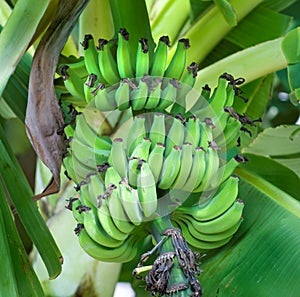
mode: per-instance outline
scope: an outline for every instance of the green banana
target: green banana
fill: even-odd
[[[234,171],[241,163],[243,164],[247,162],[248,160],[247,158],[239,154],[233,157],[223,165],[219,167],[219,168],[214,178],[210,183],[210,188],[213,189],[225,181],[232,175]]]
[[[172,107],[171,112],[173,114],[179,114],[177,113],[185,114],[186,112],[186,97],[193,87],[195,83],[197,74],[198,67],[198,63],[192,62],[187,68],[187,70],[185,74],[183,74],[183,78],[181,80],[179,84],[179,89],[177,93],[177,96],[176,101]]]
[[[185,137],[184,141],[192,144],[192,148],[193,150],[197,147],[198,147],[201,135],[199,119],[195,116],[191,116],[186,122],[185,124],[186,126],[186,130]]]
[[[90,202],[94,207],[99,207],[97,206],[101,205],[101,198],[103,194],[104,194],[106,190],[105,187],[104,182],[100,174],[98,172],[93,175],[90,175],[88,184],[87,191],[88,192],[84,193],[84,187],[82,187],[83,194],[82,196],[88,197],[88,199]]]
[[[238,223],[241,219],[242,213],[244,207],[244,203],[239,199],[237,199],[232,205],[231,207],[226,210],[223,214],[211,220],[205,221],[192,220],[194,228],[200,232],[202,233],[209,234],[213,234],[223,232],[227,230]],[[185,215],[184,218],[190,219],[190,215]]]
[[[165,145],[166,147],[165,151],[165,155],[168,156],[172,149],[174,145],[180,146],[183,144],[185,135],[185,128],[183,123],[181,119],[177,117],[174,117],[172,123],[165,141]]]
[[[157,107],[160,101],[161,96],[161,92],[162,80],[163,79],[155,77],[153,78],[154,77],[150,78],[151,86],[149,86],[149,92],[147,101],[144,107],[146,109],[153,109]]]
[[[76,102],[79,106],[84,106],[86,103],[85,97],[83,80],[74,72],[72,70],[69,66],[65,65],[61,67],[60,72],[63,78],[64,82],[64,84],[69,93],[75,98]]]
[[[176,50],[173,57],[172,57],[171,61],[166,70],[164,74],[165,77],[180,79],[185,68],[186,64],[186,50],[190,47],[189,40],[184,38],[183,38],[178,41]]]
[[[70,198],[69,201],[69,205],[65,207],[71,210],[74,218],[78,223],[83,223],[84,219],[84,215],[83,212],[80,211],[80,208],[82,205],[81,201],[77,198]]]
[[[154,177],[156,184],[159,180],[159,179],[163,164],[164,160],[164,153],[165,147],[163,143],[160,143],[158,142],[151,151],[149,155],[148,160],[149,165]]]
[[[199,147],[197,147],[194,152],[193,158],[192,165],[189,175],[185,184],[183,185],[182,190],[184,191],[191,192],[200,185],[201,182],[206,169],[206,153],[203,148]]]
[[[174,78],[170,79],[164,80],[169,82],[167,83],[166,87],[162,90],[161,94],[161,98],[159,103],[157,107],[156,108],[157,110],[162,111],[173,104],[176,100],[177,94],[177,92],[179,88],[178,80]]]
[[[84,90],[85,98],[87,102],[88,103],[94,99],[94,97],[93,93],[94,87],[98,79],[96,74],[89,74],[84,84]]]
[[[192,220],[188,221],[189,222],[180,219],[176,219],[176,221],[175,221],[179,226],[182,232],[182,233],[184,237],[186,233],[190,233],[189,237],[190,236],[192,236],[196,239],[201,240],[199,241],[212,242],[221,241],[230,238],[236,233],[240,226],[243,220],[242,218],[241,218],[238,223],[227,230],[223,232],[212,234],[208,234],[202,233],[195,229],[192,223]]]
[[[84,222],[83,220],[84,227],[86,231],[91,238],[92,239],[99,244],[110,248],[114,248],[119,246],[123,244],[123,241],[114,239],[107,234],[100,223],[98,218],[97,215],[97,211],[96,209],[92,209],[89,211],[84,212]]]
[[[102,163],[106,162],[109,156],[110,151],[108,150],[101,150],[94,148],[82,143],[78,138],[73,138],[71,142],[70,143],[70,147],[72,151],[72,155],[75,156],[76,159],[81,161],[84,165],[90,168],[96,169],[96,165],[102,164]]]
[[[64,155],[62,162],[63,162],[63,165],[66,170],[65,169],[65,174],[68,178],[72,180],[76,183],[77,183],[80,181],[76,178],[78,177],[77,173],[75,173],[73,165],[73,160],[72,155],[68,153],[65,157]],[[81,180],[84,179],[84,176],[82,176],[78,178]]]
[[[95,94],[94,99],[94,103],[96,108],[101,111],[111,111],[116,109],[117,105],[114,97],[115,93],[114,90],[112,90],[108,91],[104,84],[99,83],[96,88],[93,92]]]
[[[133,123],[130,128],[127,137],[127,141],[126,145],[127,151],[127,155],[130,156],[135,148],[141,141],[145,136],[146,138],[145,120],[145,118],[143,115],[139,115],[135,117],[134,116]]]
[[[190,232],[188,228],[186,228],[184,234],[183,234],[185,239],[192,249],[196,249],[204,251],[207,250],[216,249],[221,247],[228,243],[231,240],[232,236],[230,236],[222,240],[216,241],[210,242],[212,241],[204,241],[194,237]]]
[[[77,183],[78,183],[86,179],[86,176],[96,171],[96,168],[87,166],[86,164],[82,162],[82,160],[77,159],[75,155],[73,154],[71,155],[72,159],[70,163],[71,163],[72,168],[75,173],[75,179],[72,180]]]
[[[146,103],[148,96],[148,92],[149,86],[148,88],[149,81],[149,77],[148,75],[144,75],[139,81],[138,87],[137,88],[132,90],[131,95],[131,104],[132,110],[136,111],[139,110],[143,109]]]
[[[76,124],[75,133],[74,137],[78,139],[79,141],[88,146],[97,150],[110,150],[111,148],[111,142],[109,138],[99,136],[88,124],[84,114],[83,113],[76,116]]]
[[[98,59],[98,54],[93,36],[90,34],[86,34],[82,43],[80,44],[83,46],[84,52],[84,58],[85,64],[88,74],[92,74],[92,73],[97,75],[99,82],[105,83],[104,82],[104,81],[99,68]]]
[[[163,166],[161,171],[160,180],[158,184],[158,188],[165,190],[170,188],[176,179],[180,169],[181,163],[181,152],[182,150],[180,146],[175,145],[171,150],[171,151],[164,161]]]
[[[161,143],[164,144],[165,142],[165,136],[166,132],[165,127],[165,118],[164,114],[160,113],[155,113],[153,117],[153,121],[149,132],[149,137],[151,141],[151,151],[155,147],[157,143]]]
[[[117,262],[124,263],[132,260],[136,256],[137,250],[137,241],[138,243],[137,237],[132,235],[119,246],[114,248],[108,247],[101,245],[93,240],[91,238],[88,234],[85,229],[81,229],[78,235],[80,245],[86,253],[95,259],[100,261],[111,262]]]
[[[129,42],[128,43],[129,37],[129,33],[124,28],[119,30],[118,35],[117,59],[117,63],[119,74],[121,78],[132,78],[134,77],[134,73],[132,65],[130,49]]]
[[[235,202],[238,194],[238,183],[239,179],[236,177],[229,177],[226,181],[222,183],[215,193],[209,198],[209,202],[203,205],[195,205],[191,207],[186,207],[180,206],[176,211],[183,213],[193,216],[196,220],[201,221],[211,220],[219,216],[232,206],[231,205]]]
[[[139,78],[145,76],[143,75],[148,75],[149,69],[149,52],[148,41],[146,38],[142,38],[138,40],[140,41],[139,42],[136,57],[136,77]]]
[[[127,216],[132,223],[137,226],[141,224],[143,220],[143,214],[140,206],[140,202],[139,202],[137,190],[131,188],[128,183],[128,181],[125,177],[125,179],[121,180],[119,184],[119,192],[120,198],[123,208],[126,213]]]
[[[123,139],[121,138],[115,138],[113,141],[110,153],[108,160],[109,164],[116,169],[118,173],[122,178],[127,177],[128,162],[124,146]]]
[[[129,160],[128,171],[128,177],[129,183],[132,187],[136,187],[137,185],[137,176],[141,166],[143,162],[147,161],[150,152],[151,142],[149,138],[143,138],[139,144],[136,147],[131,155]]]
[[[65,65],[69,66],[70,70],[71,68],[73,73],[74,73],[81,78],[83,78],[87,76],[88,74],[85,64],[84,57],[80,57],[82,58],[76,59],[76,62],[70,63],[66,63]],[[61,68],[61,66],[58,67]]]
[[[177,177],[172,186],[172,188],[177,189],[182,189],[182,188],[185,184],[188,178],[192,168],[193,160],[193,155],[192,144],[188,142],[184,142],[182,146],[181,161],[181,165]]]
[[[101,204],[97,211],[98,218],[100,222],[100,223],[107,234],[111,237],[116,240],[121,241],[125,240],[128,236],[128,233],[125,233],[119,230],[115,224],[109,210],[107,198],[103,199],[101,199]]]
[[[141,207],[144,214],[146,218],[148,218],[155,213],[155,212],[157,208],[157,201],[156,182],[149,165],[146,161],[141,166],[137,176],[137,187],[138,195]]]
[[[98,53],[98,62],[101,73],[104,79],[108,84],[112,86],[117,83],[120,79],[117,64],[115,60],[111,51],[110,45],[108,41],[104,39],[99,39],[98,42],[98,46],[97,48],[99,52]]]
[[[206,150],[208,147],[210,142],[213,141],[213,136],[212,131],[213,127],[211,123],[211,119],[210,118],[206,118],[203,122],[200,122],[200,134],[201,136],[199,142],[199,146],[203,147]]]
[[[164,74],[166,67],[168,54],[168,50],[170,45],[169,37],[167,36],[162,36],[160,38],[154,54],[153,63],[150,71],[150,75],[153,77],[158,77],[160,78],[164,76]]]
[[[210,97],[211,91],[210,87],[206,84],[202,89],[200,94],[198,98],[195,102],[190,109],[188,113],[188,116],[194,115],[195,116],[202,111],[202,109],[206,108],[208,104],[208,101]]]
[[[215,144],[213,141],[209,143],[209,146],[206,151],[206,166],[204,174],[201,182],[199,186],[192,191],[194,192],[198,192],[207,191],[209,188],[210,181],[213,180],[214,177],[218,170],[219,166],[219,161],[218,150],[219,148],[215,146]]]
[[[130,106],[130,82],[128,78],[126,78],[121,80],[117,89],[115,93],[115,99],[118,110],[122,111],[128,109]]]

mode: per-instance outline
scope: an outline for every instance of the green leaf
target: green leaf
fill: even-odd
[[[285,56],[289,64],[291,64],[300,63],[300,27],[298,27],[289,32],[285,37],[282,42],[282,49]]]
[[[245,48],[263,42],[277,38],[283,36],[287,31],[289,25],[291,21],[291,17],[283,14],[278,13],[266,8],[259,6],[245,17],[238,25],[237,27],[233,28],[225,38],[233,43],[238,45],[242,48]]]
[[[286,126],[281,126],[274,128],[268,128],[258,135],[258,137],[247,147],[243,148],[243,153],[251,153],[261,155],[269,156],[277,158],[289,158],[300,157],[300,133],[292,134],[299,129],[299,126],[293,125],[288,125]]]
[[[207,1],[191,0],[190,1],[191,8],[190,17],[190,21],[192,22],[206,10],[212,3]]]
[[[239,197],[245,202],[244,219],[240,229],[232,241],[218,252],[207,259],[203,258],[201,267],[204,271],[200,278],[205,296],[210,297],[223,296],[263,297],[267,296],[280,297],[284,296],[291,297],[297,296],[300,289],[299,279],[300,275],[300,266],[299,251],[300,239],[299,235],[300,225],[300,204],[290,196],[259,177],[241,171],[237,174],[241,177]]]
[[[14,275],[10,277],[10,282],[14,282],[17,287],[19,294],[18,296],[25,296],[42,297],[44,296],[43,290],[37,277],[30,263],[25,249],[17,231],[8,202],[5,191],[4,192],[2,181],[0,184],[0,192],[1,210],[4,222],[3,226],[5,229],[9,246],[9,251],[11,258],[12,266],[13,264]],[[9,271],[7,268],[4,273],[0,274],[3,276],[9,276]],[[3,296],[17,296],[13,294],[8,294],[8,293]],[[5,287],[1,285],[1,291]],[[0,267],[5,269],[4,264]],[[7,260],[9,255],[6,255]],[[0,279],[2,280],[6,278],[5,277]],[[1,259],[5,259],[2,256]],[[0,250],[3,251],[2,247]]]
[[[294,3],[298,1],[298,0],[264,0],[262,5],[273,10],[277,11],[281,11],[287,8],[293,4]]]
[[[50,1],[46,0],[35,1],[33,0],[19,0],[13,10],[0,35],[0,61],[5,61],[4,65],[2,65],[0,75],[0,95],[2,94],[9,78],[15,69],[18,61],[22,57],[26,50],[45,11]]]
[[[1,291],[0,295],[4,297],[5,296],[18,296],[17,292],[17,288],[16,281],[13,269],[13,265],[10,253],[10,249],[5,228],[4,223],[6,219],[3,215],[0,207],[0,250],[1,264],[0,271],[1,275],[0,282]],[[4,192],[0,184],[0,196],[3,196]]]
[[[299,188],[300,180],[300,176],[297,176],[297,174],[287,166],[277,161],[277,159],[272,159],[269,157],[252,154],[244,154],[249,160],[243,167],[243,169],[253,172],[274,185],[285,192],[299,200],[300,200],[300,193]],[[300,157],[297,162],[300,166]]]
[[[31,239],[36,246],[47,268],[50,278],[55,278],[61,271],[61,261],[62,259],[61,254],[56,244],[45,223],[38,210],[36,203],[32,199],[33,194],[27,181],[16,159],[12,157],[11,149],[9,148],[2,128],[0,128],[0,134],[1,138],[0,145],[0,168],[2,175],[3,181],[18,213],[22,223]]]

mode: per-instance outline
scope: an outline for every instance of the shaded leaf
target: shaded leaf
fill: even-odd
[[[192,22],[204,12],[212,3],[208,1],[190,0],[191,9],[190,16],[190,21]]]
[[[35,54],[30,75],[28,103],[26,113],[26,118],[25,122],[28,136],[33,146],[39,157],[46,165],[50,170],[53,175],[53,178],[43,193],[35,196],[35,199],[54,193],[58,192],[60,187],[60,171],[62,160],[62,153],[64,145],[62,135],[57,135],[57,130],[62,127],[64,122],[61,110],[56,97],[53,80],[59,55],[72,29],[77,21],[80,14],[88,2],[88,0],[74,1],[60,0],[56,17],[40,42]]]

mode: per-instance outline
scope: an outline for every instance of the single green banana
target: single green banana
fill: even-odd
[[[214,140],[213,139],[212,129],[214,128],[214,124],[213,126],[212,121],[210,118],[205,118],[203,122],[200,122],[200,134],[201,136],[199,142],[199,146],[203,147],[205,150],[209,147],[209,143]]]
[[[109,138],[99,136],[88,124],[84,114],[83,113],[76,116],[76,125],[74,138],[76,139],[76,138],[81,142],[86,145],[97,150],[110,150],[111,148],[111,142]]]
[[[80,230],[78,237],[80,245],[86,253],[95,259],[100,261],[111,262],[117,262],[124,263],[130,261],[134,258],[133,255],[136,256],[137,250],[137,240],[136,236],[132,236],[123,242],[123,244],[117,247],[113,248],[107,247],[99,244],[93,240],[91,238],[88,234],[85,229]],[[131,250],[134,249],[134,252]]]
[[[204,206],[200,205],[195,205],[191,207],[186,207],[180,206],[177,211],[193,216],[196,220],[201,221],[211,220],[219,216],[232,206],[236,199],[238,194],[238,184],[239,178],[231,176],[226,181],[222,183],[215,193],[209,199],[209,203],[204,204]]]
[[[157,107],[160,101],[161,96],[161,92],[162,80],[161,78],[153,77],[155,78],[150,78],[151,86],[149,86],[149,92],[147,101],[144,107],[146,109],[153,109]]]
[[[164,153],[165,147],[163,143],[159,143],[159,141],[151,151],[149,155],[148,161],[149,165],[154,177],[156,184],[159,180],[164,160]]]
[[[117,227],[114,222],[109,210],[107,198],[103,199],[101,199],[101,204],[97,211],[98,218],[103,228],[108,235],[116,240],[120,240],[120,241],[124,240],[128,237],[128,233],[121,232]]]
[[[80,160],[84,165],[90,168],[96,169],[96,166],[105,162],[106,162],[109,156],[110,152],[109,150],[99,150],[91,147],[83,143],[77,138],[73,138],[71,142],[70,143],[70,147],[72,151],[72,155],[76,157],[76,159]]]
[[[181,161],[181,165],[177,177],[172,186],[173,189],[182,189],[182,188],[185,184],[188,178],[192,168],[193,160],[193,153],[192,144],[188,142],[184,142],[182,146]]]
[[[64,64],[68,66],[69,66],[70,69],[72,69],[72,72],[77,73],[75,74],[81,78],[82,78],[86,77],[88,74],[85,64],[84,57],[79,57],[81,58],[76,59],[76,62],[68,63]],[[61,68],[61,65],[58,67]]]
[[[156,183],[155,179],[148,163],[144,162],[141,166],[137,176],[137,187],[138,195],[141,207],[144,214],[146,218],[148,218],[155,213],[155,212],[157,208],[158,199],[157,201]]]
[[[100,174],[98,172],[93,175],[89,175],[89,180],[87,184],[88,188],[86,193],[83,193],[83,197],[84,195],[89,198],[89,200],[95,208],[102,204],[101,198],[103,194],[104,194],[106,190],[105,188],[104,181]],[[82,189],[84,191],[85,186],[83,186]]]
[[[209,98],[210,98],[211,91],[210,87],[206,84],[202,89],[200,94],[198,98],[195,102],[190,109],[188,113],[188,116],[195,115],[193,116],[197,116],[198,113],[201,113],[202,109],[207,107]]]
[[[85,64],[88,74],[92,74],[92,73],[97,75],[99,82],[104,83],[103,76],[102,76],[99,68],[98,59],[98,54],[93,36],[90,34],[86,34],[82,43],[80,44],[83,46],[84,52],[84,58]]]
[[[126,145],[127,151],[127,156],[131,156],[132,153],[135,148],[141,141],[145,136],[146,138],[145,120],[145,118],[143,115],[139,115],[135,117],[134,116],[133,123],[130,128],[127,137],[127,141]]]
[[[157,110],[162,111],[173,104],[176,100],[177,94],[177,92],[179,88],[178,80],[174,78],[170,79],[165,80],[165,82],[168,81],[168,82],[165,88],[162,90],[161,95],[160,101],[157,107],[156,108]]]
[[[123,241],[114,239],[107,234],[100,223],[100,222],[97,215],[97,210],[95,209],[91,209],[91,210],[84,212],[84,222],[83,220],[84,227],[86,231],[91,238],[92,239],[99,244],[106,247],[113,248],[117,247],[123,244]]]
[[[177,96],[176,101],[173,105],[171,111],[172,114],[179,114],[177,113],[185,114],[186,112],[186,97],[193,87],[195,83],[197,74],[198,67],[198,63],[193,62],[186,68],[187,70],[185,74],[183,74],[183,77],[179,83],[179,89],[177,93]]]
[[[165,141],[165,145],[166,147],[165,151],[165,155],[168,156],[175,144],[177,146],[182,146],[183,142],[184,142],[185,132],[185,127],[182,121],[179,117],[174,117],[170,128]]]
[[[200,232],[207,234],[213,234],[223,232],[227,230],[238,223],[240,221],[242,214],[244,206],[244,202],[239,199],[237,199],[232,205],[230,208],[228,208],[226,212],[214,219],[206,221],[203,221],[193,220],[193,224],[194,228]],[[187,217],[189,216],[184,216]]]
[[[219,161],[218,148],[213,141],[209,143],[209,146],[206,151],[206,166],[204,174],[201,182],[199,186],[192,191],[194,192],[198,192],[207,191],[209,188],[210,181],[213,180],[214,177],[218,170],[219,166]]]
[[[136,187],[137,185],[137,177],[139,170],[140,172],[140,167],[142,163],[147,161],[150,152],[151,142],[149,138],[143,138],[139,144],[136,147],[131,155],[129,159],[128,172],[128,177],[129,183],[132,187]]]
[[[98,62],[101,73],[105,81],[111,86],[115,85],[120,79],[117,63],[112,54],[109,42],[107,40],[103,39],[99,39],[98,42],[98,46],[97,48],[99,52],[98,53]]]
[[[125,177],[125,179],[121,180],[119,184],[119,193],[121,202],[124,210],[127,216],[132,223],[137,226],[141,224],[143,220],[143,215],[138,197],[138,195],[137,190],[131,188],[128,183],[128,181]]]
[[[115,189],[113,189],[108,199],[107,200],[110,214],[115,225],[121,232],[130,234],[129,233],[135,228],[135,225],[130,222],[123,208],[120,195],[119,188],[119,184],[118,182]],[[112,166],[108,169],[113,168]]]
[[[195,116],[191,116],[186,122],[185,124],[186,128],[185,138],[184,141],[192,144],[192,148],[193,150],[197,147],[198,147],[201,135],[200,124],[199,119]]]
[[[206,169],[206,153],[203,148],[199,147],[197,147],[194,152],[192,164],[192,168],[191,169],[188,177],[185,184],[183,185],[182,190],[184,191],[191,192],[200,185]]]
[[[125,150],[123,140],[122,138],[115,138],[113,141],[110,153],[108,160],[109,164],[116,169],[121,178],[127,177],[128,163],[128,161]]]
[[[139,81],[139,83],[137,88],[132,90],[131,95],[131,104],[132,110],[137,111],[143,109],[146,103],[148,96],[149,88],[148,83],[149,85],[149,78],[151,78],[147,75],[144,75]]]
[[[165,190],[170,188],[176,179],[180,169],[181,163],[181,152],[182,150],[180,146],[175,145],[171,150],[171,151],[164,161],[163,166],[161,171],[160,180],[158,184],[158,188]]]
[[[65,174],[68,178],[72,180],[76,183],[80,182],[78,181],[84,179],[84,176],[80,177],[79,176],[79,180],[77,179],[78,175],[75,173],[73,165],[73,160],[72,155],[68,153],[65,157],[64,155],[62,162],[63,162],[63,165],[66,170],[65,169]]]
[[[215,189],[216,188],[230,177],[233,173],[236,168],[241,164],[245,164],[248,160],[247,158],[239,154],[233,157],[223,165],[219,167],[214,179],[211,181],[210,186],[211,189]]]
[[[79,223],[83,223],[84,219],[84,215],[80,208],[82,205],[81,201],[77,198],[70,198],[68,207],[72,212],[74,219]]]
[[[93,93],[94,87],[98,79],[96,74],[89,74],[84,84],[84,90],[85,98],[87,102],[88,103],[94,99],[94,97]]]
[[[127,78],[120,80],[119,86],[116,91],[115,94],[115,99],[118,110],[122,111],[128,109],[130,106],[130,82],[128,78]]]
[[[111,111],[116,109],[117,105],[115,101],[115,91],[113,90],[108,91],[104,84],[99,83],[93,92],[94,95],[95,93],[94,99],[94,103],[96,108],[102,112],[103,111]]]
[[[155,113],[153,117],[153,121],[149,132],[149,137],[151,141],[151,150],[153,150],[157,143],[161,143],[164,144],[165,142],[166,129],[165,128],[165,117],[163,113]]]
[[[227,123],[228,120],[230,116],[229,113],[225,112],[223,109],[213,120],[214,126],[215,126],[212,131],[213,138],[216,139],[223,133],[226,127]]]
[[[129,33],[124,28],[119,30],[118,35],[117,59],[117,63],[119,74],[121,78],[132,78],[134,77],[134,73],[132,65],[130,49],[129,42],[128,43],[129,37]]]
[[[68,140],[69,139],[72,137],[74,137],[75,131],[75,130],[72,126],[71,124],[67,124],[64,128],[64,132]]]
[[[176,50],[173,57],[172,57],[171,61],[166,70],[164,74],[165,77],[180,79],[185,68],[186,64],[186,50],[190,47],[189,40],[184,38],[183,38],[178,41]]]
[[[140,41],[139,42],[136,57],[136,77],[139,78],[143,77],[144,75],[148,75],[149,71],[149,52],[148,41],[146,38],[142,38],[138,40]]]
[[[166,67],[167,62],[168,52],[170,45],[170,41],[168,36],[162,36],[160,38],[154,54],[153,63],[150,72],[151,77],[156,77],[160,78],[164,76],[164,74]]]
[[[97,170],[93,167],[86,166],[88,165],[84,163],[83,164],[82,160],[77,159],[75,155],[73,154],[71,155],[72,159],[71,162],[70,162],[74,172],[75,172],[76,177],[73,180],[74,182],[79,183],[83,180],[85,180],[87,175],[88,175],[95,172]]]
[[[65,65],[61,67],[60,72],[63,78],[64,82],[64,84],[67,90],[78,102],[75,102],[80,106],[84,106],[86,103],[85,97],[83,80],[74,72],[72,70],[69,66]]]

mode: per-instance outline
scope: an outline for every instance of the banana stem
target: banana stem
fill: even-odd
[[[281,47],[283,37],[261,43],[255,46],[242,50],[227,57],[203,69],[198,72],[197,79],[194,88],[200,91],[202,87],[207,84],[213,89],[217,84],[218,78],[222,73],[227,72],[236,77],[243,77],[247,83],[248,83],[260,77],[284,68],[287,67],[287,62]]]

